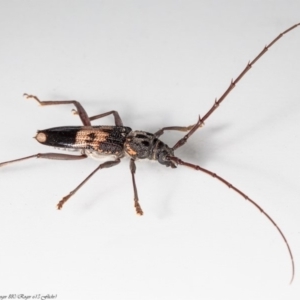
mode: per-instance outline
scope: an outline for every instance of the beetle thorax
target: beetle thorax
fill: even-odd
[[[124,149],[129,156],[136,159],[146,159],[155,160],[164,165],[174,168],[177,166],[172,162],[167,159],[167,156],[174,156],[174,152],[173,149],[169,147],[155,136],[155,135],[147,132],[141,131],[132,131],[127,137],[124,145]]]

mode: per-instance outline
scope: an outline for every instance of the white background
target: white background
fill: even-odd
[[[59,212],[55,207],[58,201],[84,179],[99,163],[93,160],[73,161],[32,160],[0,168],[0,295],[57,295],[56,299],[275,299],[300,299],[300,187],[299,183],[300,121],[300,27],[284,37],[255,65],[207,122],[176,154],[184,159],[216,172],[234,184],[261,205],[274,219],[287,237],[295,257],[296,273],[294,282],[290,286],[291,264],[285,244],[273,225],[252,205],[216,180],[202,173],[183,167],[172,169],[147,161],[137,162],[136,180],[144,216],[136,217],[133,205],[133,192],[128,158],[116,167],[98,172]],[[1,137],[0,162],[42,152],[55,151],[39,144],[32,138],[38,129],[68,125],[80,125],[79,119],[70,113],[73,106],[39,107],[36,102],[22,98],[24,92],[35,94],[44,100],[78,99],[91,115],[115,109],[119,112],[125,125],[137,130],[154,132],[163,126],[195,124],[199,114],[203,115],[245,66],[263,47],[285,29],[299,22],[300,1],[147,1],[0,1],[0,131]],[[171,146],[181,137],[182,133],[168,132],[161,139]],[[112,116],[96,122],[97,124],[113,125]]]

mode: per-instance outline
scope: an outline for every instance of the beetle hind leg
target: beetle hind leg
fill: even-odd
[[[130,170],[132,175],[132,179],[134,192],[134,204],[136,211],[137,214],[141,216],[143,215],[143,212],[139,203],[139,201],[137,189],[135,180],[135,176],[136,168],[134,159],[131,159],[130,162]]]

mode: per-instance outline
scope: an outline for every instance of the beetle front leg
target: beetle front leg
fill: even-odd
[[[135,179],[135,175],[136,169],[135,162],[133,158],[131,158],[130,163],[130,168],[132,176],[133,187],[134,191],[134,204],[136,211],[137,214],[139,215],[143,215],[143,212],[139,203],[139,201],[137,189]]]
[[[184,132],[190,131],[190,130],[197,125],[198,126],[197,129],[200,127],[201,127],[205,124],[202,122],[200,122],[200,124],[199,121],[197,123],[189,126],[184,127],[182,126],[174,126],[164,127],[159,130],[154,134],[157,138],[164,134],[164,131],[169,130],[179,131]]]
[[[196,130],[204,124],[202,120],[199,115],[199,117],[198,122],[194,125],[192,127],[188,133],[175,144],[172,148],[174,150],[175,150],[184,145],[190,137],[192,135],[193,135]]]
[[[159,138],[163,133],[164,135],[164,131],[167,130],[172,130],[185,132],[190,130],[194,125],[189,125],[191,126],[184,127],[178,126],[174,126],[164,127],[159,130],[158,131],[154,133],[155,137]]]

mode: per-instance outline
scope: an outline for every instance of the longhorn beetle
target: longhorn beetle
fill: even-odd
[[[253,60],[249,62],[236,79],[231,81],[229,86],[217,101],[217,98],[214,103],[207,113],[201,118],[199,117],[196,124],[184,127],[180,126],[176,126],[164,127],[153,134],[143,131],[132,131],[130,127],[125,127],[117,111],[112,111],[89,117],[80,103],[74,100],[50,101],[40,101],[36,96],[24,94],[27,99],[35,99],[41,106],[54,105],[73,104],[77,110],[73,110],[73,114],[78,114],[84,126],[74,126],[58,127],[37,131],[35,138],[38,142],[45,145],[75,150],[80,152],[80,155],[76,155],[55,153],[40,153],[6,162],[0,163],[0,167],[32,158],[39,158],[59,160],[80,160],[88,157],[99,158],[107,155],[113,159],[102,163],[91,173],[73,190],[59,201],[56,207],[60,210],[68,199],[76,193],[98,170],[112,167],[120,163],[120,159],[126,155],[130,157],[130,169],[132,178],[134,197],[134,205],[138,216],[143,214],[139,201],[135,178],[136,167],[135,160],[140,159],[147,159],[154,160],[167,167],[175,168],[179,165],[185,166],[205,173],[215,178],[233,190],[247,200],[264,214],[275,227],[281,236],[285,243],[289,253],[292,266],[292,275],[290,283],[293,281],[295,272],[294,261],[292,251],[284,234],[272,218],[255,202],[239,189],[234,186],[226,180],[215,173],[202,167],[182,160],[174,154],[175,150],[184,145],[197,129],[202,126],[208,117],[213,113],[241,79],[251,68],[268,50],[272,46],[284,35],[296,28],[300,23],[297,23],[280,34],[266,46],[263,49]],[[169,147],[159,139],[164,132],[169,130],[187,132],[187,134],[176,143],[173,147]],[[115,126],[92,126],[91,121],[108,116],[113,115],[115,122]]]

